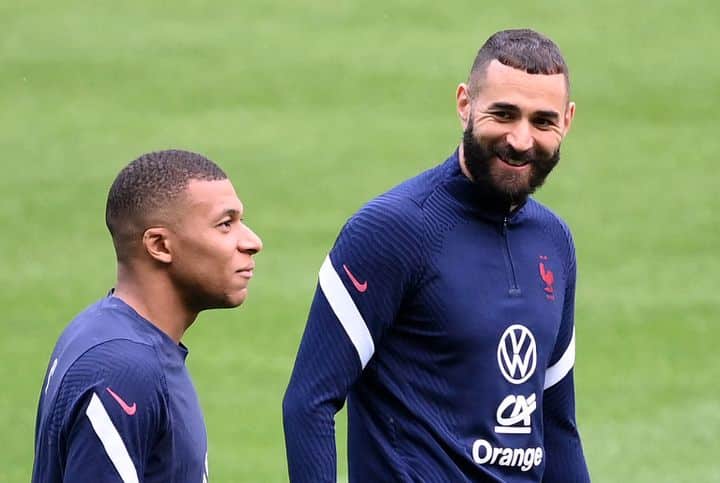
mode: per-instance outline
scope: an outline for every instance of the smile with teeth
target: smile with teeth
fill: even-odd
[[[504,163],[514,167],[522,167],[528,164],[529,164],[530,161],[526,160],[522,160],[508,159],[498,156],[498,160],[499,159]]]

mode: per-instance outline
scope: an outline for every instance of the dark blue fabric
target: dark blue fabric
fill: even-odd
[[[51,357],[48,372],[41,392],[36,423],[35,454],[32,482],[80,481],[107,482],[123,482],[85,411],[94,395],[98,398],[125,446],[140,481],[149,482],[183,481],[201,483],[206,475],[207,440],[204,422],[196,393],[185,365],[187,351],[117,298],[110,296],[93,305],[77,316],[60,337]]]
[[[370,332],[375,350],[367,366],[362,368],[356,349],[328,299],[335,297],[318,286],[283,404],[286,447],[291,482],[336,482],[334,415],[348,400],[349,477],[351,482],[447,482],[478,481],[532,482],[543,481],[590,481],[575,423],[572,371],[545,393],[545,371],[567,351],[573,332],[575,257],[569,230],[559,218],[532,198],[512,212],[487,203],[460,171],[457,152],[444,163],[400,185],[368,203],[344,226],[329,255],[332,265]],[[354,282],[368,283],[362,292]],[[527,367],[508,363],[527,361]],[[517,344],[517,355],[513,355],[513,339]]]

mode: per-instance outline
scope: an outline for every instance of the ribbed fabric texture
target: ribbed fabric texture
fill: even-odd
[[[513,482],[546,481],[589,481],[575,422],[572,370],[544,393],[545,371],[568,353],[573,327],[575,260],[569,231],[560,219],[532,199],[514,212],[487,204],[460,171],[456,154],[443,164],[404,183],[367,204],[344,225],[329,256],[336,276],[321,275],[283,405],[289,473],[292,482],[335,482],[334,414],[348,401],[349,432],[348,441],[350,482],[408,481],[427,482],[500,481]],[[364,369],[358,355],[370,347],[375,349]]]
[[[88,308],[69,325],[59,339],[50,361],[50,368],[40,396],[37,418],[33,482],[80,481],[142,481],[146,482],[201,481],[206,473],[205,461],[207,450],[205,427],[195,391],[184,363],[187,351],[117,298],[108,297]]]

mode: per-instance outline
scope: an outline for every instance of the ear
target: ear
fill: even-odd
[[[151,227],[146,230],[143,235],[143,245],[146,252],[155,260],[162,263],[170,263],[172,260],[172,256],[168,234],[169,234],[167,229],[163,227]]]
[[[464,131],[467,127],[471,112],[471,106],[469,89],[466,83],[462,83],[458,85],[456,92],[456,106],[458,115],[460,119],[463,130]]]
[[[563,138],[567,134],[570,129],[573,120],[575,115],[576,107],[575,102],[569,102],[564,115],[564,125]]]

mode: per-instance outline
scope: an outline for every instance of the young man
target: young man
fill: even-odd
[[[189,351],[180,341],[201,310],[213,308],[231,308],[244,302],[254,267],[253,256],[262,249],[261,240],[243,222],[244,209],[225,173],[211,161],[196,153],[173,150],[145,154],[125,167],[116,178],[107,197],[106,220],[117,254],[117,284],[110,294],[78,315],[62,333],[54,350],[40,397],[36,426],[33,482],[206,482],[208,477],[206,430],[198,399],[184,361]]]
[[[575,421],[573,376],[574,350],[574,305],[576,264],[572,239],[565,223],[530,196],[558,162],[561,142],[569,130],[576,108],[569,100],[568,67],[552,40],[528,29],[497,32],[480,48],[467,81],[457,87],[457,110],[464,132],[461,146],[446,162],[402,184],[367,204],[347,222],[320,270],[318,286],[284,402],[284,422],[290,478],[293,482],[335,482],[334,415],[348,398],[349,477],[351,482],[491,482],[587,482],[589,477]]]

